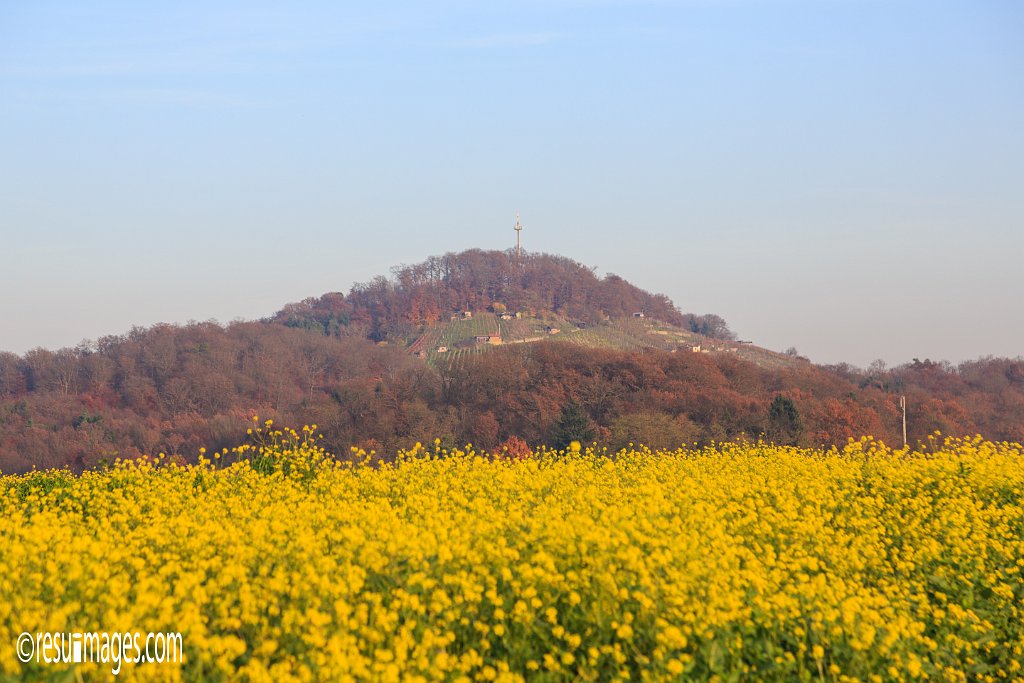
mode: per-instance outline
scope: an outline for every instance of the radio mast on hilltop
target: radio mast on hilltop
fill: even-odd
[[[517,234],[516,240],[517,240],[516,252],[517,254],[517,261],[520,257],[521,251],[521,239],[520,239],[522,228],[518,211],[516,213],[516,219],[514,228]]]

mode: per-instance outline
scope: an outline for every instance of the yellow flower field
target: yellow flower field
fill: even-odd
[[[81,475],[53,472],[0,477],[0,680],[108,680],[110,666],[19,662],[14,643],[21,632],[122,631],[181,632],[185,664],[125,664],[118,679],[467,681],[748,680],[1022,680],[1024,673],[1024,446],[953,440],[929,453],[893,451],[865,439],[841,450],[811,451],[762,445],[723,445],[698,451],[541,454],[527,460],[509,460],[431,446],[400,454],[398,465],[342,465],[316,448],[312,432],[272,432],[256,429],[264,445],[205,457],[199,466],[182,466],[159,459]]]

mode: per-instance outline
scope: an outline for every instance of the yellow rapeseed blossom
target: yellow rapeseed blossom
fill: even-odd
[[[1024,446],[957,439],[919,454],[861,439],[841,449],[803,450],[754,443],[657,453],[643,447],[611,453],[578,447],[514,460],[426,441],[388,463],[357,447],[343,464],[318,447],[316,425],[296,432],[253,417],[253,442],[185,467],[163,457],[123,463],[79,476],[59,471],[0,477],[0,680],[107,680],[110,673],[96,665],[21,664],[13,647],[20,632],[113,631],[182,632],[185,664],[124,666],[121,679],[294,681],[933,680],[1020,680],[1024,646]]]

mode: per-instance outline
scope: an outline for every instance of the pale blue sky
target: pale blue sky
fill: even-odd
[[[970,358],[1024,354],[1024,4],[1007,1],[735,0],[302,3],[220,2],[0,2],[0,350],[56,347],[154,322],[262,317],[290,301],[348,287],[398,265],[456,249],[510,247],[514,210],[522,211],[525,248],[565,255],[669,296],[685,311],[719,313],[744,338],[778,350],[793,345],[817,362]]]

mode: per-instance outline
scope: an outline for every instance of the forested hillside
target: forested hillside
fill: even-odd
[[[723,320],[715,314],[683,314],[665,295],[648,293],[612,274],[599,279],[591,269],[565,257],[524,252],[518,259],[513,252],[470,250],[431,258],[419,264],[395,267],[392,279],[381,276],[353,287],[347,296],[335,292],[286,306],[271,319],[288,326],[319,330],[333,336],[358,336],[378,340],[405,340],[422,326],[448,319],[451,314],[464,311],[505,310],[536,316],[549,312],[577,322],[595,324],[609,318],[623,318],[638,313],[712,337],[727,339],[735,337]]]
[[[1024,439],[1024,360],[984,359],[954,367],[923,360],[893,369],[822,368],[805,362],[769,370],[731,355],[597,349],[548,341],[499,347],[455,367],[435,369],[402,348],[273,324],[249,322],[225,326],[209,323],[139,329],[72,349],[32,351],[23,356],[0,352],[0,470],[7,472],[54,466],[91,467],[116,458],[163,452],[193,459],[201,446],[220,448],[237,444],[254,414],[291,424],[317,423],[330,451],[344,455],[352,444],[392,454],[397,447],[438,437],[450,444],[469,442],[490,449],[515,436],[534,444],[549,441],[565,405],[578,401],[598,440],[615,447],[634,441],[660,446],[767,435],[780,442],[807,444],[834,443],[867,434],[899,443],[898,396],[907,394],[910,441],[926,440],[935,429],[947,434],[982,434],[991,439]]]
[[[55,351],[35,349],[22,356],[0,352],[0,469],[7,472],[66,465],[78,469],[159,452],[193,459],[201,446],[221,448],[236,444],[254,414],[295,425],[317,423],[330,451],[344,455],[353,444],[385,453],[435,436],[448,443],[494,448],[514,437],[532,444],[553,441],[567,406],[585,433],[614,448],[640,442],[654,447],[765,436],[778,442],[811,445],[838,443],[867,433],[896,444],[901,438],[898,396],[907,395],[909,440],[925,440],[936,430],[953,435],[981,433],[989,439],[1024,439],[1024,360],[989,359],[953,366],[920,360],[891,370],[823,367],[726,340],[735,337],[720,316],[684,314],[664,296],[650,294],[613,275],[601,278],[579,263],[557,256],[470,250],[395,269],[393,276],[289,305],[262,322],[157,325]],[[460,330],[463,335],[503,333],[511,343],[495,346],[470,338],[454,342]]]

